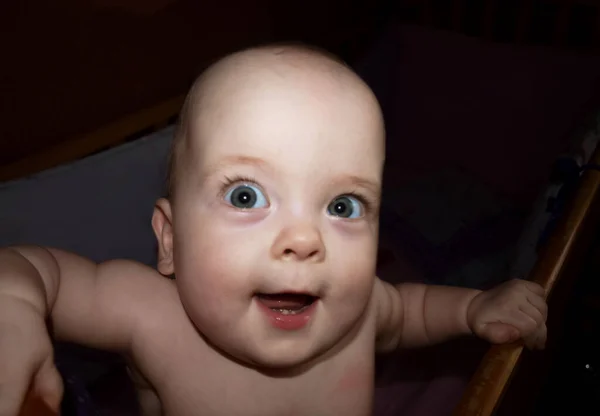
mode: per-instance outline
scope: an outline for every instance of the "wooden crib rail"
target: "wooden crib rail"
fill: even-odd
[[[578,188],[564,216],[559,222],[555,231],[541,252],[529,278],[545,287],[546,297],[550,295],[554,286],[560,278],[569,257],[574,254],[573,248],[576,242],[580,238],[589,218],[589,214],[598,210],[593,205],[600,192],[600,171],[596,169],[590,169],[583,174]],[[481,362],[476,372],[470,381],[459,404],[452,415],[456,416],[490,416],[498,408],[501,398],[508,387],[523,350],[523,343],[492,346]],[[600,145],[589,162],[594,165],[600,166]]]
[[[183,104],[185,96],[180,95],[134,113],[100,128],[87,134],[69,139],[54,147],[4,166],[0,166],[0,182],[11,180],[28,175],[85,157],[89,155],[150,133],[166,126],[176,118]]]

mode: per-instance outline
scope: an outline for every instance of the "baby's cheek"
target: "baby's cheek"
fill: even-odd
[[[194,250],[189,250],[183,258],[186,283],[197,298],[202,298],[207,306],[215,304],[220,308],[226,308],[223,302],[227,300],[235,300],[245,296],[249,290],[247,280],[251,268],[246,260],[247,256],[243,248],[233,240],[224,241],[217,235],[207,234],[206,238],[194,245]]]
[[[335,263],[337,271],[336,275],[340,276],[345,284],[351,287],[367,287],[371,285],[375,276],[376,256],[376,251],[367,248],[359,251],[349,251],[345,253],[341,253]]]

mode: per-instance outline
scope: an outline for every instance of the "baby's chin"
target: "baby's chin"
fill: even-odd
[[[297,374],[308,370],[337,350],[343,336],[331,337],[331,331],[327,337],[320,337],[314,333],[296,337],[282,338],[278,340],[266,338],[255,332],[243,334],[240,330],[236,337],[217,332],[213,333],[209,331],[200,331],[208,344],[216,351],[227,358],[240,364],[266,374],[282,376],[286,374]]]
[[[357,336],[361,326],[362,319],[350,325],[341,325],[334,327],[324,326],[297,338],[291,337],[287,339],[283,338],[279,340],[268,340],[256,338],[240,346],[240,348],[230,350],[232,355],[246,364],[255,368],[263,373],[275,376],[294,375],[307,371],[322,362],[338,354],[348,346]]]
[[[300,374],[309,370],[327,357],[335,344],[333,345],[324,345],[307,347],[302,345],[290,346],[283,346],[263,345],[251,346],[247,345],[246,348],[242,348],[231,350],[230,355],[245,365],[253,368],[266,375],[278,377],[291,376]]]

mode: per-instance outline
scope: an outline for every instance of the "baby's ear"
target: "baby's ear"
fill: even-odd
[[[156,202],[152,219],[152,225],[158,244],[158,271],[165,276],[169,276],[174,274],[173,254],[173,239],[172,218],[172,214],[170,202],[166,199],[162,198]]]

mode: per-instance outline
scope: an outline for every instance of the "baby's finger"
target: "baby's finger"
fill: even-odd
[[[531,281],[525,280],[523,280],[524,284],[525,287],[531,292],[536,295],[541,297],[545,297],[545,291],[543,287],[537,283]]]
[[[519,330],[513,326],[508,324],[502,323],[497,323],[495,322],[484,325],[478,335],[482,338],[493,344],[498,344],[509,343],[518,340],[520,336]]]
[[[540,330],[541,327],[537,326],[529,331],[522,331],[522,338],[525,345],[529,350],[539,349],[541,344],[542,346],[545,342],[544,335]]]
[[[535,319],[541,320],[542,318],[538,310],[524,301],[518,308],[516,307],[512,308],[508,313],[503,314],[499,320],[503,323],[513,326],[519,331],[520,337],[524,338],[537,331],[537,329],[540,325]]]
[[[524,342],[527,348],[531,350],[540,349],[540,350],[545,348],[546,338],[546,326],[544,325],[535,332],[525,337],[524,338]]]
[[[46,403],[39,398],[34,392],[30,390],[26,396],[24,403],[20,410],[19,416],[56,416],[60,413],[57,410],[56,412],[48,407]]]
[[[531,331],[537,330],[541,326],[546,322],[546,318],[540,310],[530,303],[523,303],[519,305],[519,311],[522,313],[521,320],[527,322],[527,329]],[[528,319],[534,320],[535,326],[531,327],[532,323]]]
[[[34,391],[52,410],[57,411],[59,410],[63,394],[63,383],[60,374],[54,364],[52,357],[49,357],[44,363],[35,377],[34,382]]]
[[[545,324],[540,328],[537,338],[536,347],[539,349],[545,349],[547,338],[547,328]]]
[[[526,297],[528,302],[533,306],[542,314],[544,323],[546,321],[548,312],[548,307],[546,302],[543,297],[532,295],[530,295]]]

